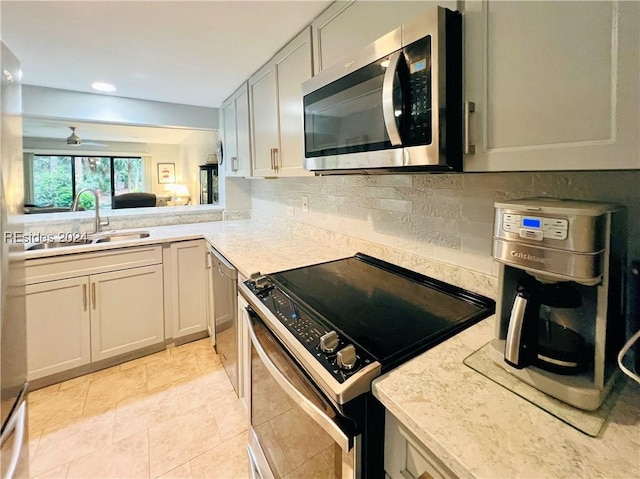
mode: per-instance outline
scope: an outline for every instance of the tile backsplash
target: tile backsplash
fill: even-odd
[[[494,276],[496,269],[490,255],[494,200],[514,199],[533,196],[543,196],[614,202],[618,202],[627,206],[629,223],[629,258],[640,258],[640,171],[594,171],[590,172],[424,174],[404,175],[303,177],[251,181],[252,208],[256,216],[281,218],[321,228]],[[309,213],[302,211],[302,196],[309,197]]]

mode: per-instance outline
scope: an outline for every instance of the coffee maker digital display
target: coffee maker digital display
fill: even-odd
[[[618,205],[546,198],[496,202],[492,255],[499,263],[499,295],[497,309],[496,339],[492,342],[494,360],[508,371],[541,391],[581,409],[596,410],[610,389],[616,376],[615,355],[624,339],[624,273],[626,242],[626,218],[624,208]]]

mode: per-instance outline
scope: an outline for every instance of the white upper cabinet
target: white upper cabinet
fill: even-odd
[[[218,165],[224,170],[226,176],[235,176],[231,170],[229,158],[237,155],[236,126],[236,120],[235,103],[232,98],[228,98],[221,106],[219,112],[219,123],[222,128],[220,134],[220,138],[222,142],[223,150],[222,165]]]
[[[226,176],[243,177],[251,175],[251,156],[249,126],[249,110],[247,85],[245,82],[233,95],[224,102],[220,109],[220,124],[222,128],[221,136],[223,145],[223,166]]]
[[[317,73],[345,58],[352,55],[365,46],[416,16],[424,12],[431,7],[441,5],[456,11],[456,1],[365,1],[361,0],[351,2],[339,1],[334,3],[315,19],[312,24],[315,72]]]
[[[475,103],[475,112],[469,114],[467,141],[475,152],[465,155],[463,171],[519,171],[625,169],[640,169],[640,53],[640,2],[591,1],[553,2],[527,1],[357,1],[334,2],[306,29],[249,79],[248,103],[242,90],[232,103],[226,102],[221,109],[228,176],[295,176],[308,174],[303,168],[303,109],[300,85],[312,75],[350,57],[360,49],[437,4],[464,14],[464,99]]]
[[[313,175],[303,169],[304,151],[304,130],[302,93],[301,84],[313,76],[311,37],[311,29],[307,28],[276,55],[273,61],[276,69],[280,149],[276,164],[278,176],[290,176]]]
[[[276,89],[276,75],[273,63],[269,63],[256,72],[249,80],[251,123],[252,169],[254,176],[276,176],[274,159],[279,149],[277,123],[278,119]]]
[[[237,160],[231,159],[230,164],[231,169],[235,176],[251,176],[251,164],[250,129],[249,103],[248,87],[245,82],[242,87],[234,94],[236,114],[236,130],[237,152]]]
[[[303,138],[304,132],[301,84],[313,75],[310,28],[306,28],[288,44],[268,63],[254,74],[249,80],[253,169],[253,176],[300,176],[313,174],[303,170],[304,151]]]
[[[465,98],[476,102],[476,111],[471,116],[471,140],[476,146],[475,154],[465,156],[464,171],[619,169],[640,168],[639,137],[639,46],[640,2],[601,2],[471,1],[464,4],[465,36]]]

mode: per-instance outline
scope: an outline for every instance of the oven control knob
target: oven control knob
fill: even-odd
[[[264,276],[260,276],[254,280],[255,287],[259,290],[265,289],[266,287],[270,286],[270,281],[268,277]]]
[[[258,272],[254,272],[250,274],[250,280],[254,281],[263,276],[259,271]]]
[[[339,339],[336,331],[333,330],[326,333],[320,337],[320,350],[327,354],[331,354],[335,353],[339,345]]]
[[[349,371],[355,368],[357,361],[356,351],[353,345],[350,344],[338,351],[336,360],[339,367],[345,371]]]

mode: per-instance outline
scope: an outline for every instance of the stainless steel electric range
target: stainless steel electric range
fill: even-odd
[[[372,380],[494,313],[495,303],[491,299],[359,253],[352,257],[266,275],[257,274],[240,286],[240,292],[249,305],[244,313],[251,341],[250,420],[249,454],[254,478],[287,477],[367,478],[384,478],[384,407],[371,395]]]

